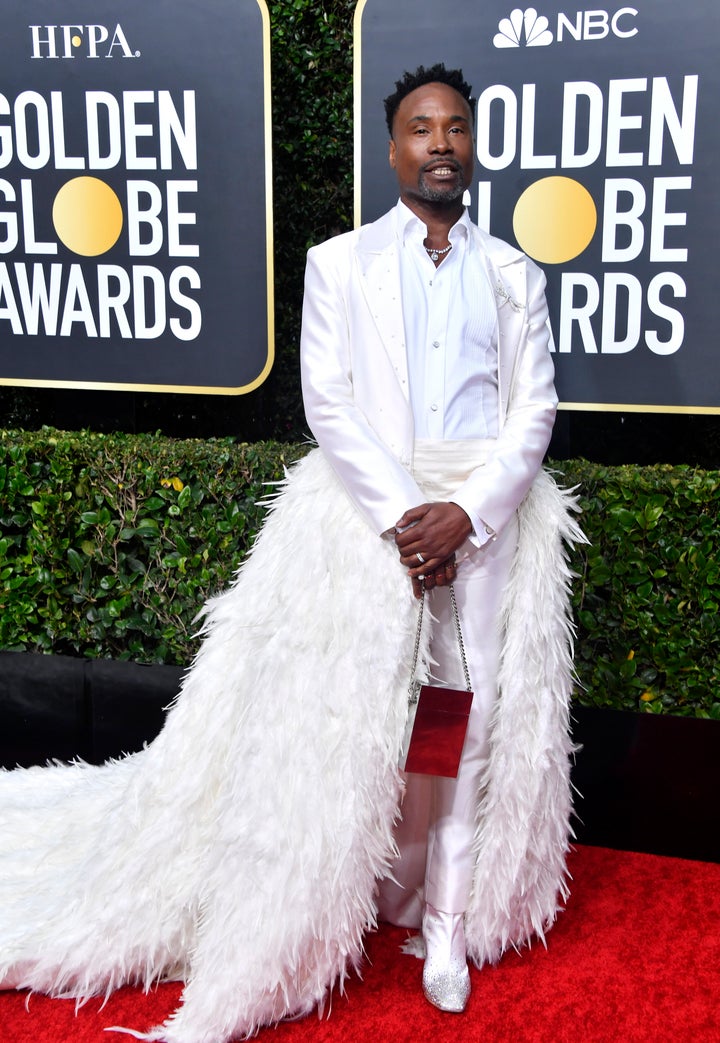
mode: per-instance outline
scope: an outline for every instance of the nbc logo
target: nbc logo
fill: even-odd
[[[494,46],[498,48],[510,48],[523,46],[547,46],[553,42],[553,35],[549,28],[548,19],[544,16],[539,16],[534,8],[529,8],[524,11],[515,8],[511,13],[510,17],[501,19],[498,25],[498,31],[493,40]]]
[[[568,39],[580,42],[598,41],[611,36],[621,39],[627,39],[636,36],[638,31],[635,21],[638,15],[637,8],[623,7],[613,13],[603,10],[577,11],[574,15],[558,12],[555,36],[550,29],[548,18],[538,14],[535,8],[514,9],[508,18],[501,19],[493,43],[496,48],[510,48],[546,46],[556,41],[559,45]]]

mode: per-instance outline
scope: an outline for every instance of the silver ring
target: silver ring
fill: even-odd
[[[416,556],[420,564],[424,564],[425,560],[423,556],[418,552],[416,552]]]

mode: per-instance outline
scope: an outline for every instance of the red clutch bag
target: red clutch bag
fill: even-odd
[[[418,683],[415,678],[423,615],[424,591],[420,606],[410,685],[408,713],[399,767],[408,772],[456,778],[464,744],[473,697],[454,592],[454,588],[450,586],[453,615],[467,690]]]

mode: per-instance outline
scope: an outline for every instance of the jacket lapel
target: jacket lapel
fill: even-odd
[[[402,311],[402,299],[394,211],[390,211],[374,222],[361,228],[355,251],[360,283],[367,306],[372,317],[380,340],[392,364],[405,399],[409,402],[407,358]],[[501,424],[506,413],[515,362],[527,321],[525,305],[526,271],[526,256],[515,248],[473,226],[476,245],[479,249],[498,310],[498,375]]]
[[[506,416],[514,366],[527,322],[526,307],[526,259],[523,253],[501,240],[496,239],[474,226],[475,240],[480,249],[496,304],[498,319],[498,384],[501,426]]]
[[[355,250],[362,291],[382,344],[391,361],[405,398],[409,401],[407,359],[402,308],[402,299],[394,211],[390,211],[377,221],[362,228]]]

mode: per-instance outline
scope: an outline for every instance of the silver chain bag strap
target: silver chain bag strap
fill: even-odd
[[[425,603],[424,584],[419,608],[408,696],[408,713],[399,766],[408,772],[456,778],[465,738],[473,695],[454,588],[451,584],[449,590],[453,619],[466,688],[462,690],[439,685],[424,684],[416,679]]]

